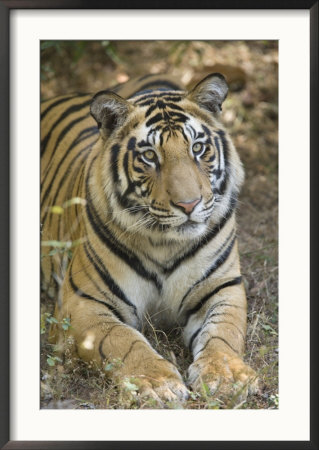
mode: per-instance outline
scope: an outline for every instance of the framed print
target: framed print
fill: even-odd
[[[1,2],[1,129],[2,284],[1,371],[1,445],[5,448],[91,448],[149,447],[258,448],[318,448],[316,373],[317,355],[315,351],[317,301],[309,286],[310,264],[310,179],[316,164],[318,104],[317,24],[318,2],[284,4],[257,9],[247,1],[239,9],[234,5],[197,5],[196,10],[177,4],[154,9],[131,8],[123,2],[122,9],[106,9],[98,2],[8,2]]]

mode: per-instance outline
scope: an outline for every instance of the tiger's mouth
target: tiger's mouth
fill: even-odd
[[[186,219],[181,223],[181,219],[170,222],[160,220],[156,220],[156,227],[158,231],[165,233],[170,232],[174,232],[174,234],[182,236],[187,236],[200,235],[205,231],[207,227],[207,223],[209,220],[210,216],[206,216],[198,220],[194,220],[190,218]],[[154,228],[154,222],[153,225]]]
[[[190,219],[189,219],[182,224],[176,227],[176,230],[180,232],[187,231],[197,230],[199,226],[203,225],[206,221],[200,222],[196,222]]]
[[[152,219],[150,222],[150,226],[153,227],[155,226],[159,231],[165,232],[169,231],[173,231],[179,234],[192,233],[197,234],[199,230],[207,227],[207,223],[210,219],[212,215],[213,211],[213,206],[200,213],[193,216],[191,215],[188,217],[182,217],[178,215],[171,215],[170,217],[164,216],[160,217],[156,214],[150,211],[149,212]]]
[[[153,206],[148,206],[148,212],[156,224],[162,227],[163,231],[169,229],[173,229],[177,231],[194,230],[200,226],[204,225],[208,222],[212,215],[215,208],[215,199],[213,195],[201,208],[198,212],[196,209],[190,213],[185,214],[181,215],[181,213],[173,211],[162,212],[157,208],[151,207]]]

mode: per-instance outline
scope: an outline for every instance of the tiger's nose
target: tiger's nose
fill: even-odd
[[[175,203],[175,205],[183,209],[186,214],[189,214],[194,210],[195,206],[199,203],[201,199],[199,198],[197,199],[185,202],[179,202]]]

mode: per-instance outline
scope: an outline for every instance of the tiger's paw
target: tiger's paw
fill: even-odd
[[[164,407],[166,402],[180,403],[186,401],[189,396],[189,392],[180,375],[162,376],[159,374],[150,376],[144,375],[125,377],[121,382],[121,386],[127,394],[134,395],[137,399],[145,401],[150,399],[159,407]]]
[[[155,400],[160,406],[164,406],[164,402],[182,402],[186,401],[189,395],[188,389],[182,381],[177,379],[160,378],[154,379],[144,378],[140,377],[136,380],[139,390],[139,394],[141,398],[150,398]]]
[[[188,370],[188,384],[194,391],[199,392],[203,391],[204,386],[206,393],[208,390],[210,395],[232,398],[236,404],[246,400],[248,394],[254,394],[258,392],[258,382],[257,375],[254,370],[244,363],[242,359],[234,355],[222,352],[215,352],[215,353],[205,356],[199,358],[192,363]]]

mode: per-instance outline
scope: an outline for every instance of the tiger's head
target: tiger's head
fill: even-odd
[[[140,92],[126,100],[114,93],[107,91],[98,92],[92,100],[91,113],[97,122],[100,129],[99,149],[101,156],[99,167],[101,171],[100,179],[114,214],[114,219],[124,228],[155,236],[166,237],[170,239],[191,239],[204,235],[212,225],[218,223],[234,202],[243,179],[243,169],[236,151],[230,139],[217,119],[228,91],[227,83],[221,74],[213,74],[206,77],[189,92],[172,90],[161,90]]]

